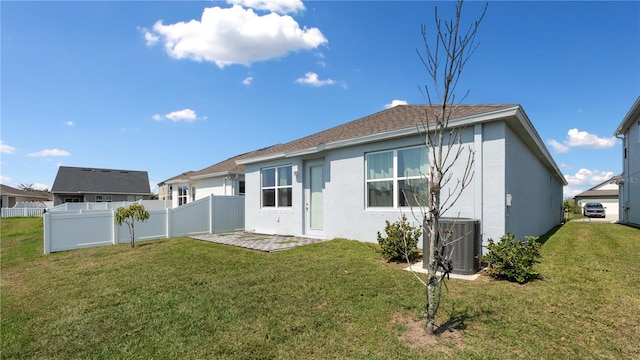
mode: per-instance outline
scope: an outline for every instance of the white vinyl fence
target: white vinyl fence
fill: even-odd
[[[43,208],[1,208],[1,218],[22,217],[38,217],[43,215],[46,209]]]
[[[49,208],[53,206],[53,202],[51,201],[41,202],[43,201],[37,201],[35,202],[20,202],[16,203],[14,207],[10,208],[2,208],[0,211],[0,215],[2,218],[19,217],[37,217],[42,216],[46,208]]]
[[[204,234],[223,233],[244,230],[244,196],[210,196],[176,208],[161,208],[155,204],[143,202],[151,217],[145,222],[135,222],[136,241]],[[115,224],[114,219],[115,210],[121,206],[129,206],[122,204],[109,208],[97,209],[90,207],[70,210],[52,209],[44,214],[44,254],[53,252],[90,247],[123,243],[128,243],[130,239],[129,230],[126,224],[119,226]]]

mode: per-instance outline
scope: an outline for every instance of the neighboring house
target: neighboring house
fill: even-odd
[[[370,242],[376,242],[376,232],[384,230],[385,220],[397,221],[403,212],[415,220],[398,187],[414,186],[420,182],[420,172],[426,173],[428,168],[424,137],[418,131],[426,120],[424,115],[432,108],[425,105],[401,105],[294,141],[261,150],[236,162],[245,166],[246,191],[245,200],[245,230],[254,232],[329,238],[341,237]],[[542,235],[562,221],[564,177],[520,105],[459,105],[454,112],[449,127],[463,127],[462,142],[464,147],[475,151],[474,174],[471,186],[467,188],[454,207],[443,216],[480,219],[484,246],[489,238],[497,239],[509,231],[518,237]],[[466,163],[465,158],[454,166],[452,174],[455,183]]]
[[[40,191],[25,191],[11,187],[6,185],[0,184],[0,208],[9,208],[14,207],[17,203],[22,202],[47,202],[52,200],[52,194]]]
[[[607,216],[618,216],[619,210],[619,188],[618,181],[622,178],[622,174],[611,178],[579,194],[574,197],[575,203],[583,207],[587,203],[601,203],[605,208]]]
[[[200,170],[196,171],[189,171],[159,183],[160,193],[167,193],[167,199],[172,199],[172,207],[180,206],[211,195],[222,196],[231,196],[244,195],[245,191],[245,185],[244,166],[235,162],[264,150],[262,149],[233,157]]]
[[[73,167],[60,166],[51,191],[54,197],[54,204],[58,205],[67,202],[102,202],[148,200],[152,196],[147,171],[142,171]]]
[[[623,144],[623,172],[622,177],[618,182],[620,191],[619,194],[619,221],[623,223],[628,223],[640,225],[640,98],[639,96],[614,133],[616,137],[622,138]]]

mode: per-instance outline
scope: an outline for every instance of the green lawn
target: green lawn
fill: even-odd
[[[244,359],[414,359],[418,358],[467,359],[515,358],[556,359],[640,359],[640,230],[619,225],[602,223],[568,223],[546,238],[540,270],[543,279],[524,285],[495,281],[483,277],[473,282],[450,280],[437,322],[453,321],[461,331],[453,341],[444,333],[433,344],[417,348],[403,340],[408,327],[398,319],[418,318],[423,304],[423,290],[410,274],[380,260],[375,245],[341,239],[269,254],[182,238],[141,242],[133,250],[126,244],[42,255],[42,222],[40,218],[1,219],[0,275],[1,297],[1,358],[11,359],[118,358],[137,359],[206,359],[217,358]]]

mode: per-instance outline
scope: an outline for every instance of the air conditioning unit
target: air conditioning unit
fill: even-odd
[[[441,239],[446,239],[445,254],[450,254],[453,248],[452,260],[453,274],[460,274],[467,275],[477,273],[480,269],[480,265],[478,257],[481,253],[482,240],[481,242],[480,220],[465,218],[440,218],[439,223]],[[423,267],[428,269],[429,247],[429,232],[423,233]]]

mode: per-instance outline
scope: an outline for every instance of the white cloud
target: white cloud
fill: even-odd
[[[7,176],[1,175],[0,176],[0,182],[4,184],[9,184],[12,180],[12,178]]]
[[[566,153],[573,147],[584,147],[592,149],[600,149],[611,148],[616,144],[617,140],[616,136],[608,137],[598,137],[597,135],[591,134],[585,131],[581,131],[577,128],[573,128],[568,130],[566,139],[561,143],[553,139],[546,140],[548,144],[553,147],[556,152],[561,153]]]
[[[157,35],[146,30],[147,29],[142,29],[143,33],[144,31],[144,36],[146,41],[146,45],[149,46],[153,46],[160,40],[160,36]]]
[[[152,116],[153,120],[158,121],[162,121],[160,120],[166,119],[170,120],[174,122],[178,122],[183,121],[189,123],[202,119],[203,120],[207,118],[206,116],[199,118],[196,113],[197,112],[187,108],[182,110],[174,111],[164,115],[156,114]]]
[[[248,65],[257,61],[263,61],[282,57],[291,52],[314,49],[328,42],[319,29],[302,27],[289,15],[279,15],[274,12],[260,16],[251,9],[246,9],[239,5],[228,8],[212,7],[204,9],[200,21],[193,19],[187,22],[164,25],[161,20],[154,24],[152,30],[141,29],[149,46],[161,41],[168,55],[177,59],[187,59],[200,62],[205,61],[214,63],[220,68],[234,64]],[[270,1],[252,2],[256,6],[269,7]]]
[[[408,103],[408,102],[404,100],[400,100],[394,99],[391,103],[387,104],[384,105],[385,109],[387,109],[400,105],[407,105]]]
[[[336,83],[334,80],[330,79],[321,80],[318,78],[318,74],[317,74],[313,72],[307,72],[304,77],[296,79],[295,82],[297,83],[319,87],[323,86],[332,85]]]
[[[13,147],[3,143],[0,140],[0,153],[5,154],[11,154],[15,153],[16,149]]]
[[[72,121],[66,121],[64,124],[68,126],[73,126],[76,124]]]
[[[55,149],[46,149],[36,152],[28,153],[27,156],[32,157],[40,157],[61,156],[67,156],[71,155],[68,151],[57,149],[53,148]]]
[[[33,185],[32,183],[32,188],[36,190],[41,190],[39,191],[51,189],[51,188],[49,185],[40,183],[34,183]]]
[[[582,186],[591,187],[595,185],[599,184],[613,177],[613,172],[611,171],[590,170],[585,168],[581,168],[573,175],[564,175],[569,185],[578,186]]]
[[[234,5],[240,5],[248,8],[252,8],[258,10],[265,10],[281,14],[294,13],[305,10],[304,5],[301,0],[227,0],[227,3]]]
[[[569,151],[569,147],[553,139],[550,139],[546,142],[558,153],[565,153]]]
[[[563,194],[565,198],[572,197],[580,193],[613,177],[614,173],[611,171],[592,170],[584,168],[580,168],[574,175],[563,175],[567,181],[568,185],[564,187]]]
[[[615,144],[618,139],[614,136],[607,138],[601,138],[595,135],[589,133],[585,131],[579,131],[577,128],[569,129],[566,143],[568,146],[575,147],[585,147],[595,149],[612,148]]]
[[[249,76],[247,77],[241,82],[245,85],[251,85],[252,81],[253,81],[253,77]]]

